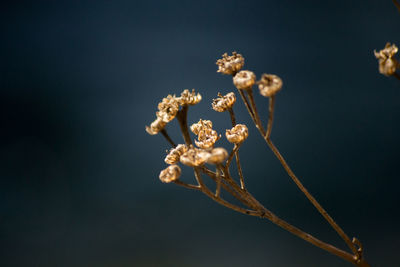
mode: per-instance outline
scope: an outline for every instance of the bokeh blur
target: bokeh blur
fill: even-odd
[[[168,94],[179,94],[185,88],[198,90],[203,96],[202,102],[189,110],[189,123],[197,122],[199,118],[210,119],[221,134],[229,127],[229,116],[211,110],[211,101],[217,94],[235,91],[230,77],[216,73],[215,61],[225,52],[239,51],[246,59],[245,69],[253,70],[259,78],[262,73],[278,74],[285,83],[276,100],[276,115],[272,138],[303,183],[350,236],[357,236],[364,246],[366,257],[372,266],[400,266],[398,251],[400,246],[399,181],[400,81],[380,74],[373,50],[383,48],[387,41],[400,45],[400,14],[390,0],[338,1],[251,0],[247,1],[108,1],[11,1],[0,4],[1,37],[0,68],[0,266],[158,266],[162,267],[267,266],[348,266],[352,265],[293,236],[267,221],[239,214],[220,206],[202,194],[158,181],[158,173],[166,166],[163,161],[168,145],[160,135],[150,136],[144,130],[155,118],[157,103]],[[238,101],[235,107],[238,122],[249,124],[250,136],[241,149],[241,158],[248,188],[260,202],[280,216],[323,240],[345,249],[345,245],[296,187],[256,131],[242,103]],[[256,100],[265,122],[268,114],[267,100],[257,94]],[[183,142],[174,121],[166,128],[176,142]],[[191,180],[193,175],[186,169],[184,179]]]

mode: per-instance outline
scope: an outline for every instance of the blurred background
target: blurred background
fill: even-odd
[[[0,266],[7,266],[287,266],[348,266],[352,265],[291,235],[268,221],[239,214],[220,206],[202,194],[158,181],[159,172],[167,165],[163,162],[168,145],[160,135],[150,136],[144,130],[155,118],[157,103],[168,94],[179,94],[184,89],[196,88],[204,99],[189,111],[189,124],[196,122],[201,118],[213,120],[216,131],[223,133],[230,123],[228,115],[211,110],[211,102],[218,92],[225,93],[235,90],[230,77],[216,73],[215,61],[225,52],[239,51],[246,59],[245,69],[253,70],[259,78],[262,73],[275,73],[283,79],[284,87],[277,97],[275,119],[272,138],[296,174],[350,237],[356,236],[363,243],[366,257],[372,266],[400,266],[397,250],[400,246],[399,179],[400,81],[380,74],[373,50],[383,48],[386,42],[400,43],[400,14],[391,1],[307,1],[282,0],[260,1],[205,1],[11,1],[1,3],[0,102]],[[261,203],[283,218],[323,240],[346,250],[345,245],[296,187],[256,131],[242,103],[238,101],[235,107],[238,122],[249,125],[250,136],[241,149],[242,164],[248,188]],[[183,142],[175,121],[166,127],[175,142]],[[268,108],[267,100],[257,95],[256,100],[265,122]],[[193,174],[185,168],[185,179],[190,182]]]

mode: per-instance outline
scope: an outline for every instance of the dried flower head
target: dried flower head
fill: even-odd
[[[180,160],[180,156],[185,153],[188,149],[187,145],[183,144],[178,144],[175,148],[171,149],[169,153],[166,157],[164,161],[168,164],[175,164],[179,162]]]
[[[220,93],[218,94],[219,98],[213,99],[212,107],[215,111],[219,112],[223,112],[232,107],[236,101],[236,97],[234,93],[232,91],[224,96],[223,97]]]
[[[146,131],[151,135],[155,135],[159,133],[165,127],[166,123],[162,119],[158,117],[157,119],[150,124],[150,126],[146,126]]]
[[[198,123],[192,124],[190,128],[192,132],[196,135],[198,135],[201,130],[210,129],[212,129],[212,122],[209,120],[204,120],[200,119]]]
[[[181,174],[181,170],[179,166],[177,165],[170,165],[165,169],[160,172],[159,179],[164,183],[169,183],[179,179]]]
[[[162,103],[161,101],[158,105],[158,112],[156,112],[157,117],[167,123],[174,119],[179,109],[179,104],[178,100],[175,96],[169,95],[165,98],[163,98]]]
[[[244,59],[241,54],[238,54],[234,51],[230,57],[227,53],[222,54],[222,59],[218,59],[216,63],[218,66],[218,71],[216,72],[220,72],[224,74],[233,75],[235,74],[243,67],[244,63]]]
[[[215,148],[211,150],[210,155],[207,161],[207,163],[214,164],[219,164],[225,161],[225,160],[228,156],[228,152],[224,148],[220,147],[219,148]]]
[[[220,137],[216,131],[211,129],[207,129],[203,130],[199,130],[201,131],[198,133],[198,140],[195,140],[195,144],[200,148],[207,149],[213,147],[216,142]]]
[[[237,89],[242,90],[249,90],[254,85],[256,78],[255,74],[253,72],[246,70],[242,70],[234,76],[233,81],[234,84]]]
[[[257,82],[259,88],[260,94],[266,97],[269,97],[274,95],[280,90],[281,90],[283,84],[282,80],[278,76],[271,74],[262,74],[260,81]]]
[[[210,156],[210,153],[202,149],[191,147],[182,155],[181,154],[180,161],[181,163],[191,167],[194,167],[199,166],[204,164]]]
[[[233,127],[233,128],[229,130],[228,128],[226,131],[226,137],[229,142],[237,144],[243,142],[248,136],[248,129],[246,125],[242,124],[238,124]]]
[[[188,89],[186,89],[181,93],[181,97],[179,98],[178,99],[180,105],[194,105],[198,103],[202,100],[202,96],[198,92],[196,96],[195,89],[194,90],[193,88],[191,93]]]
[[[394,44],[387,43],[385,46],[386,47],[378,52],[377,53],[374,49],[374,53],[379,62],[379,72],[387,76],[392,75],[394,74],[397,68],[400,68],[400,64],[399,63],[394,57],[394,56],[398,51],[398,47]]]

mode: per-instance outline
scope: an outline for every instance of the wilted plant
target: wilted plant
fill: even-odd
[[[265,218],[293,234],[318,247],[350,262],[359,267],[369,267],[363,256],[363,248],[358,238],[351,239],[329,215],[303,185],[293,172],[270,138],[274,116],[274,110],[276,94],[281,90],[283,84],[281,79],[277,76],[272,74],[263,74],[260,80],[256,82],[256,76],[252,71],[241,70],[244,64],[244,57],[234,52],[230,56],[226,53],[217,61],[218,71],[223,74],[232,75],[234,84],[240,95],[252,120],[259,132],[291,178],[298,187],[345,242],[352,252],[348,252],[322,241],[285,221],[277,216],[259,202],[247,191],[239,156],[239,149],[250,134],[246,125],[237,123],[233,109],[236,99],[235,93],[231,92],[225,95],[218,93],[218,97],[212,101],[212,108],[218,112],[228,112],[233,127],[225,131],[225,138],[234,145],[229,152],[224,148],[214,146],[221,137],[213,128],[212,121],[200,119],[197,123],[192,124],[190,129],[198,138],[194,140],[195,146],[190,135],[187,120],[187,113],[190,105],[194,105],[200,102],[202,96],[194,91],[184,90],[179,97],[170,94],[158,104],[157,119],[145,128],[149,134],[154,135],[161,132],[172,147],[164,161],[170,165],[160,173],[159,179],[165,183],[174,183],[189,189],[200,191],[218,203],[228,208],[247,215]],[[256,84],[261,95],[269,99],[269,112],[266,129],[262,124],[253,95],[253,88]],[[167,133],[165,126],[176,116],[184,139],[184,144],[176,144]],[[181,170],[179,163],[193,168],[196,184],[191,184],[180,181]],[[242,205],[240,206],[229,202],[221,197],[222,190],[236,198]],[[230,172],[230,166],[235,157],[239,181],[233,179]],[[203,181],[203,177],[207,177],[215,182],[215,191],[211,190]]]

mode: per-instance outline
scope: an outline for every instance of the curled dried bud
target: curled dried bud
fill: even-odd
[[[192,93],[191,91],[190,93],[188,89],[186,89],[181,93],[181,97],[179,98],[178,99],[180,105],[194,105],[200,102],[202,98],[202,96],[198,92],[196,96],[195,89],[192,89]]]
[[[228,128],[226,131],[226,137],[229,142],[237,144],[243,142],[248,136],[248,129],[246,125],[242,124],[238,124],[229,130]]]
[[[192,132],[196,135],[198,135],[201,130],[210,129],[212,129],[212,122],[209,120],[204,120],[200,119],[198,123],[192,124],[190,128]]]
[[[236,101],[236,97],[234,93],[232,92],[231,92],[223,96],[219,94],[219,98],[213,99],[212,107],[215,111],[219,112],[223,112],[232,107]]]
[[[242,90],[249,90],[254,85],[256,77],[254,73],[250,71],[246,70],[242,70],[234,76],[233,81],[234,84],[237,89]]]
[[[238,54],[234,51],[230,57],[227,53],[222,54],[222,59],[218,59],[216,63],[218,66],[218,70],[216,71],[224,74],[233,75],[235,74],[243,67],[244,63],[244,59],[241,54]]]
[[[207,163],[214,164],[219,164],[223,162],[228,156],[228,152],[223,148],[219,147],[220,148],[215,148],[211,150],[210,155],[207,161]]]
[[[175,96],[169,95],[165,98],[163,98],[162,103],[161,101],[158,105],[158,112],[156,112],[157,117],[167,123],[174,119],[179,109],[179,104],[178,100]]]
[[[263,74],[261,78],[257,83],[259,88],[260,94],[266,97],[269,97],[274,95],[280,90],[281,90],[283,84],[282,80],[278,76],[271,74]]]
[[[199,147],[205,149],[213,147],[216,142],[220,137],[216,131],[211,129],[206,129],[204,130],[200,130],[198,134],[198,140],[195,140],[195,144]]]
[[[165,127],[166,123],[161,118],[157,118],[156,120],[152,122],[150,126],[146,126],[146,131],[151,135],[155,135],[159,133]]]
[[[191,148],[182,155],[181,154],[180,161],[181,163],[191,167],[194,167],[199,166],[204,164],[210,156],[210,153],[204,150],[191,147]]]
[[[164,183],[169,183],[179,179],[181,174],[181,170],[179,166],[177,165],[170,165],[165,169],[160,172],[159,179]]]
[[[386,47],[378,52],[377,53],[374,49],[374,53],[379,63],[379,72],[387,76],[392,75],[394,74],[397,68],[400,68],[400,64],[399,63],[394,57],[394,56],[398,51],[398,47],[394,44],[387,43],[385,46]]]
[[[171,149],[169,153],[166,157],[164,161],[168,164],[175,164],[179,162],[180,160],[180,156],[185,153],[188,149],[187,145],[183,144],[178,144],[175,148]]]

